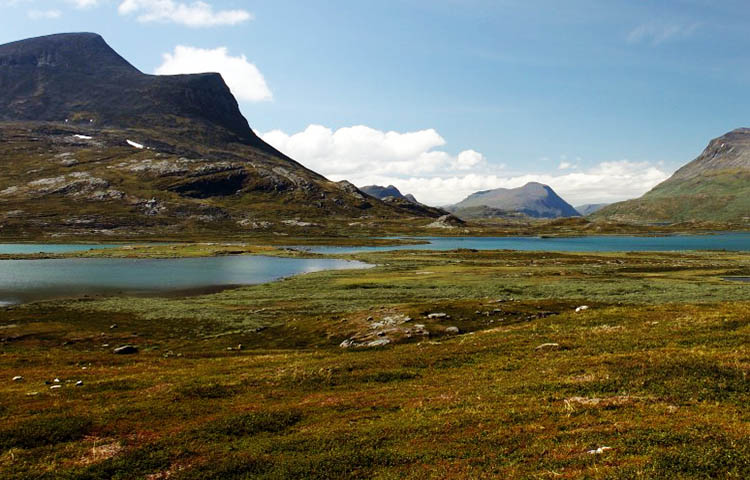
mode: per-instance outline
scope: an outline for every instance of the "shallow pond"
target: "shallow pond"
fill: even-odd
[[[207,290],[233,286],[259,284],[294,275],[325,270],[366,268],[370,266],[364,263],[332,259],[307,259],[254,256],[224,256],[216,257],[173,259],[80,259],[0,260],[0,304],[11,304],[62,297],[77,297],[85,295],[125,293],[130,294],[154,294]]]

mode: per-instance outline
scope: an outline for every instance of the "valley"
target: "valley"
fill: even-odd
[[[540,158],[559,173],[537,175],[576,183],[573,193],[591,191],[575,208],[545,183],[505,179],[506,164],[491,164],[481,152],[454,148],[432,128],[403,134],[361,126],[335,130],[316,124],[296,135],[256,133],[240,110],[235,72],[265,87],[263,75],[246,57],[181,45],[162,57],[167,64],[183,53],[222,57],[233,65],[227,77],[217,73],[147,74],[132,65],[95,33],[67,33],[0,44],[0,477],[10,480],[387,479],[638,479],[749,478],[750,266],[750,129],[737,129],[712,141],[700,156],[660,184],[641,185],[633,170],[649,163],[607,162],[585,172],[581,157]],[[333,99],[279,103],[278,108],[300,126],[306,109]],[[452,123],[461,123],[459,112],[476,114],[485,108],[429,103]],[[325,176],[268,143],[273,137],[333,174]],[[178,4],[191,22],[214,13],[210,3]],[[528,153],[554,144],[555,128],[536,129]],[[129,16],[149,2],[122,2],[119,15]],[[601,204],[634,189],[639,194],[654,185],[642,198]],[[257,107],[266,125],[279,120],[271,107]],[[243,10],[223,11],[218,20],[253,17]],[[428,198],[465,198],[458,203],[420,202]],[[96,2],[78,2],[80,16]],[[135,20],[145,24],[155,17],[143,12]],[[410,117],[394,109],[382,118]],[[158,2],[160,10],[175,8],[175,2]],[[520,133],[512,129],[501,134],[510,141]]]
[[[708,477],[742,478],[748,470],[747,423],[743,421],[750,319],[747,284],[721,279],[750,273],[750,256],[739,252],[555,253],[463,250],[450,252],[396,251],[351,254],[345,257],[377,265],[373,270],[317,272],[272,283],[194,297],[172,298],[115,297],[46,302],[0,308],[2,414],[0,471],[5,478],[120,478],[334,478],[357,477],[394,478],[521,478],[539,475],[560,478]],[[112,349],[128,344],[138,353],[117,356]]]

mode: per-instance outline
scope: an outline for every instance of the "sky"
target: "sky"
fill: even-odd
[[[571,204],[606,203],[640,196],[698,155],[710,140],[738,127],[750,126],[750,55],[750,11],[745,0],[565,0],[256,0],[0,0],[0,43],[53,33],[88,31],[100,33],[113,48],[146,74],[168,74],[219,71],[229,86],[253,129],[265,140],[308,167],[336,181],[347,179],[356,185],[392,184],[427,204],[446,206],[478,190],[518,187],[531,180],[549,184]]]

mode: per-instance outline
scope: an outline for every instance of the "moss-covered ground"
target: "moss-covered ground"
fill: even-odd
[[[750,276],[750,255],[741,252],[583,254],[455,251],[437,252],[372,252],[349,257],[379,265],[369,270],[322,272],[268,284],[185,298],[119,297],[37,303],[0,309],[0,478],[128,479],[551,478],[750,478],[750,348],[750,284],[723,280],[726,276]],[[400,315],[424,326],[431,335],[401,336],[382,348],[340,348],[339,343],[373,327],[372,323]],[[112,349],[127,344],[139,347],[136,355],[114,355]]]

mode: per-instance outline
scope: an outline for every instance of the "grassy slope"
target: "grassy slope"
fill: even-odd
[[[721,275],[750,275],[748,254],[559,254],[462,251],[446,253],[415,252],[366,254],[356,257],[383,265],[370,271],[317,273],[275,283],[185,299],[123,298],[45,303],[0,310],[0,379],[0,450],[0,477],[9,478],[243,478],[747,478],[750,473],[748,386],[750,323],[749,285],[722,281]],[[396,313],[407,313],[433,333],[432,337],[374,350],[342,350],[335,345],[375,319]],[[126,357],[111,355],[110,347],[125,343],[139,344],[141,354]],[[422,315],[436,311],[449,312],[451,320],[427,320]],[[455,336],[443,334],[449,324],[471,333]],[[44,381],[58,377],[64,388],[51,391]],[[536,350],[538,344],[557,342],[561,349]],[[613,447],[599,456],[585,453],[601,446]],[[576,314],[573,308],[584,303],[593,308]],[[14,374],[26,377],[20,384],[8,381]],[[82,378],[84,387],[67,383]],[[226,350],[242,342],[243,350]]]
[[[224,238],[228,235],[266,235],[312,231],[333,234],[359,228],[370,234],[369,222],[399,225],[426,224],[434,220],[427,215],[390,207],[379,201],[358,196],[289,160],[271,156],[241,144],[202,144],[199,138],[192,140],[182,135],[180,129],[90,129],[50,124],[0,123],[0,237],[26,239],[71,237],[106,238],[203,237]],[[99,181],[107,181],[107,186],[74,185],[52,193],[42,191],[43,187],[32,182],[63,177],[63,184],[70,184],[81,173]],[[238,194],[208,195],[218,189],[234,192],[239,186],[232,187],[232,176],[246,175]],[[153,148],[141,150],[126,145],[127,138],[137,140]],[[94,194],[110,191],[123,192],[123,197],[99,198]],[[294,220],[314,224],[304,227],[286,224],[281,220]],[[74,137],[82,133],[94,138],[88,140]],[[178,174],[170,174],[168,169],[183,169]],[[158,207],[149,209],[146,203],[150,201]],[[223,168],[230,170],[205,173]]]
[[[660,222],[679,222],[695,220],[727,222],[735,222],[746,225],[750,224],[750,172],[733,170],[707,172],[699,176],[683,180],[670,180],[658,186],[641,198],[618,203],[606,207],[591,216],[595,219],[614,219],[620,221]]]

